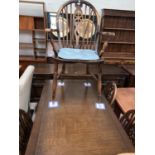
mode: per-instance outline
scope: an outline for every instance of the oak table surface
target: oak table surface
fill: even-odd
[[[124,114],[125,113],[129,110],[134,109],[135,109],[135,88],[131,87],[127,87],[129,88],[118,88],[117,91],[116,97],[116,101],[118,105]]]
[[[64,80],[64,87],[57,86],[57,92],[56,99],[59,103],[59,107],[55,108],[49,108],[48,106],[51,99],[51,89],[52,81],[47,81],[44,87],[36,114],[36,116],[31,133],[31,134],[25,155],[115,155],[119,153],[126,152],[134,152],[134,149],[128,137],[117,119],[110,106],[108,105],[103,97],[102,101],[105,105],[105,110],[97,109],[95,107],[95,103],[98,102],[97,95],[96,86],[93,81],[90,81],[91,87],[86,88],[83,83],[86,81],[80,80]]]

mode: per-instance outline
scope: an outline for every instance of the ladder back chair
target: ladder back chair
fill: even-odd
[[[54,55],[55,56],[50,59],[55,63],[54,72],[53,85],[52,89],[53,91],[52,96],[53,100],[54,100],[56,92],[57,83],[57,79],[64,75],[65,73],[66,63],[84,63],[86,66],[86,73],[84,76],[88,77],[92,77],[93,76],[98,82],[98,92],[99,98],[101,95],[101,91],[102,85],[101,80],[102,70],[101,65],[103,64],[104,60],[102,56],[103,53],[108,44],[106,41],[103,45],[102,49],[99,53],[98,48],[98,43],[100,35],[109,35],[114,36],[114,33],[110,32],[99,32],[100,26],[100,18],[98,13],[94,6],[90,3],[84,0],[70,0],[61,6],[57,13],[56,20],[56,24],[57,28],[56,30],[46,29],[45,31],[50,33],[51,32],[57,33],[58,39],[58,48],[57,50],[51,36],[51,43],[53,47]],[[98,66],[98,72],[97,76],[95,75],[90,74],[89,69],[89,64],[97,64]],[[58,64],[59,64],[62,63],[62,69],[59,74],[58,72]],[[70,77],[75,77],[75,74],[74,76],[70,75]]]
[[[28,142],[32,127],[33,123],[28,113],[27,114],[24,110],[20,109],[19,110],[19,149],[20,155],[24,155],[26,148]]]
[[[112,107],[114,107],[114,102],[116,97],[117,91],[117,86],[115,82],[113,81],[111,82],[107,82],[104,88],[104,92],[103,92],[107,100],[111,106]]]
[[[134,146],[135,144],[135,110],[133,109],[128,111],[120,118],[120,121],[123,127],[131,140]]]

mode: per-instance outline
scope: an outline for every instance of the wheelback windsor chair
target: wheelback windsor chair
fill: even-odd
[[[113,81],[111,82],[107,82],[104,89],[104,93],[107,100],[113,109],[115,105],[114,106],[115,102],[114,104],[117,92],[117,86],[115,82]]]
[[[132,109],[128,111],[119,119],[124,129],[128,135],[131,140],[134,146],[135,144],[135,109]]]
[[[108,44],[108,41],[104,42],[102,49],[102,50],[98,51],[99,36],[103,35],[107,35],[114,36],[115,34],[111,32],[99,32],[100,26],[100,18],[98,13],[94,6],[90,3],[84,0],[70,0],[61,6],[57,13],[56,20],[56,22],[57,30],[47,29],[45,31],[50,33],[51,32],[57,33],[58,39],[58,45],[59,49],[56,49],[56,47],[51,36],[51,43],[53,47],[54,55],[51,59],[54,64],[54,74],[52,88],[52,99],[54,100],[55,99],[57,83],[57,79],[61,76],[65,74],[65,64],[68,63],[82,63],[86,65],[86,74],[83,76],[87,78],[89,77],[93,77],[97,80],[98,92],[99,97],[101,97],[102,92],[101,94],[102,83],[101,79],[102,75],[102,65],[104,61],[103,57],[102,55],[104,51]],[[90,73],[89,68],[89,64],[95,64],[97,65],[98,73],[97,75]],[[60,73],[58,73],[58,66],[59,64],[63,64]],[[69,75],[70,77],[79,78],[79,74],[78,76],[73,75]]]

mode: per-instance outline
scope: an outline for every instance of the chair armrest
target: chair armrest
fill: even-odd
[[[108,41],[105,41],[103,45],[100,53],[99,55],[101,58],[103,54],[108,45]],[[110,36],[115,36],[115,33],[113,32],[98,32],[98,35],[102,35],[103,37],[103,35]]]
[[[58,29],[55,29],[45,28],[45,32],[48,32],[46,33],[51,32],[58,32]]]
[[[98,32],[99,35],[104,35],[111,36],[115,36],[115,33],[113,32]]]
[[[58,55],[57,53],[58,51],[51,36],[52,35],[49,35],[50,39],[50,42],[53,48],[54,54],[56,58]],[[48,33],[52,34],[50,33],[54,32],[58,32],[58,29],[55,29],[45,28],[45,32]]]
[[[101,58],[103,54],[108,45],[108,42],[106,40],[103,45],[100,53],[99,55]]]
[[[115,32],[96,32],[100,35],[104,35],[111,36],[115,36]]]

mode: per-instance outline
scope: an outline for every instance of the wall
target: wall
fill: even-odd
[[[100,10],[104,8],[111,9],[126,10],[135,10],[135,0],[89,0],[89,2],[93,4],[95,6],[99,13],[102,11]],[[45,2],[45,5],[46,11],[56,12],[60,6],[61,5],[65,2],[67,1],[65,0],[32,0],[35,1]],[[31,0],[26,0],[29,1],[33,1]]]

